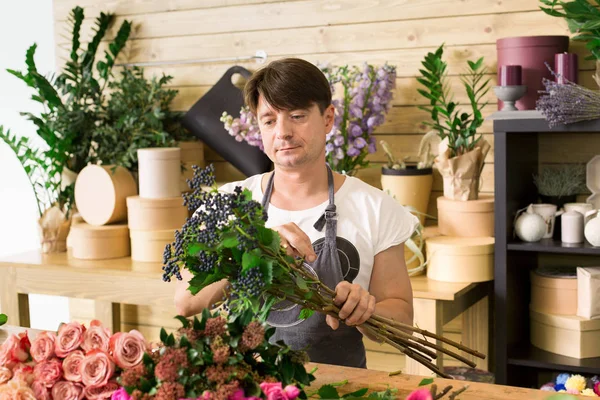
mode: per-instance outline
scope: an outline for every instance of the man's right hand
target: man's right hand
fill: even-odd
[[[317,257],[312,245],[310,238],[294,223],[288,223],[283,225],[271,228],[279,233],[281,240],[281,245],[285,248],[288,255],[304,258],[309,262],[314,262]]]

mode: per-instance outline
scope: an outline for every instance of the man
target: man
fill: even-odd
[[[357,367],[367,367],[361,333],[367,334],[361,325],[374,313],[413,325],[412,290],[404,259],[404,243],[412,234],[419,221],[390,196],[356,178],[332,172],[325,160],[326,135],[331,131],[334,121],[334,110],[329,83],[320,70],[310,63],[299,59],[283,59],[272,63],[255,73],[246,84],[244,94],[246,103],[257,117],[265,152],[274,163],[274,171],[224,185],[221,190],[231,191],[238,185],[252,190],[254,199],[262,203],[268,214],[267,226],[279,232],[283,246],[290,255],[305,257],[307,270],[336,291],[334,302],[340,309],[340,320],[318,313],[305,320],[299,319],[299,306],[280,304],[271,312],[268,322],[277,328],[273,340],[283,340],[295,349],[307,348],[311,361]],[[221,299],[227,285],[225,281],[214,283],[193,297],[186,289],[191,275],[185,270],[181,272],[184,278],[178,285],[175,303],[179,314],[189,316],[196,314]]]

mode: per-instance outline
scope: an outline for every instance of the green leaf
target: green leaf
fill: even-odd
[[[274,261],[271,259],[261,259],[260,262],[259,268],[263,276],[263,280],[266,286],[267,285],[271,285],[273,280],[273,269]]]
[[[178,320],[182,323],[183,328],[188,328],[190,324],[190,322],[186,317],[179,315],[174,318]]]
[[[143,364],[147,367],[152,366],[154,363],[153,359],[151,357],[148,353],[144,353],[143,358]]]
[[[434,379],[432,378],[423,378],[425,379],[421,380],[418,386],[423,386],[428,385],[434,382]]]
[[[7,315],[3,314],[0,314],[0,326],[1,326],[7,323],[8,319]]]
[[[343,395],[342,398],[353,397],[361,397],[365,395],[368,391],[368,388],[364,388],[354,392]]]
[[[305,308],[301,310],[299,317],[301,319],[307,319],[311,317],[314,313],[314,310],[306,308]]]
[[[231,232],[225,234],[221,243],[221,246],[225,248],[235,248],[238,246],[239,242],[235,233]]]
[[[319,387],[318,393],[319,397],[323,399],[339,399],[340,397],[338,392],[336,388],[331,385],[323,385],[320,389]]]
[[[193,243],[188,246],[188,248],[187,253],[191,256],[197,256],[202,249],[202,245],[198,243]]]
[[[189,348],[187,352],[189,360],[192,362],[198,357],[199,353],[195,348]]]
[[[161,328],[160,333],[160,339],[165,345],[168,339],[168,335],[165,329],[163,328]]]
[[[191,344],[185,335],[183,335],[182,337],[181,335],[179,346],[183,348],[187,348],[191,347]]]
[[[242,257],[242,272],[246,271],[249,269],[260,265],[261,258],[256,254],[255,250],[254,250],[250,252],[245,252]]]
[[[165,344],[167,345],[165,346],[173,347],[175,344],[175,339],[173,334],[172,333],[168,335],[167,340]]]
[[[296,276],[296,283],[299,288],[304,291],[308,291],[309,290],[306,282],[301,276]]]

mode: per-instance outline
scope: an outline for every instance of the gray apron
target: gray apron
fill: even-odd
[[[333,330],[325,321],[325,315],[316,311],[309,319],[300,319],[301,307],[286,300],[274,305],[266,321],[277,330],[271,338],[272,343],[282,340],[294,350],[306,350],[312,362],[322,363],[353,367],[366,368],[366,355],[361,333],[355,327],[351,327],[341,323],[337,330]],[[323,244],[319,249],[315,248],[317,259],[312,263],[305,263],[305,268],[333,290],[344,279],[336,242],[337,230],[337,220],[336,207],[334,201],[334,187],[332,170],[328,167],[328,181],[329,203],[324,213],[313,226],[320,231],[325,227],[325,238]],[[273,188],[274,172],[270,178],[262,200],[263,212],[267,212]]]

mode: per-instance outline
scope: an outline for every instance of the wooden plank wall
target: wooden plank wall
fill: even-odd
[[[456,76],[466,68],[466,61],[484,56],[492,87],[496,82],[496,39],[510,36],[568,34],[565,21],[541,13],[538,0],[336,0],[54,0],[54,10],[57,62],[61,66],[69,52],[68,13],[76,4],[85,8],[86,20],[83,26],[82,41],[89,40],[93,20],[100,11],[113,12],[119,17],[116,26],[125,18],[134,22],[135,31],[122,62],[165,61],[248,56],[261,49],[267,52],[269,61],[289,56],[301,57],[312,62],[359,65],[365,62],[380,64],[387,62],[397,66],[397,88],[392,107],[384,125],[376,130],[377,139],[386,139],[394,150],[415,157],[428,116],[416,106],[426,103],[416,90],[419,86],[416,78],[423,57],[442,43],[446,45],[445,58],[448,62],[452,88],[458,101],[466,105],[467,99]],[[205,64],[176,64],[145,69],[148,75],[165,73],[173,76],[172,86],[180,91],[175,105],[178,110],[186,110],[210,88],[233,63],[229,62],[216,62]],[[600,142],[580,135],[553,136],[554,142],[543,140],[540,158],[544,163],[564,162],[565,158],[575,154],[576,162],[584,162],[600,151]],[[136,326],[154,335],[159,322],[165,324],[171,313],[170,304],[162,311],[127,307],[123,308],[124,328]],[[219,182],[243,178],[242,174],[208,148],[205,159],[216,164]],[[587,54],[582,44],[572,44],[571,51],[580,55],[580,82],[589,87],[594,87],[592,76],[594,64],[583,59]],[[493,193],[493,147],[486,160],[483,176],[483,192]],[[436,174],[429,212],[436,216],[435,199],[442,194],[441,178]],[[379,187],[379,168],[374,168],[359,174],[367,181]],[[497,100],[490,89],[484,111],[485,117],[497,109]],[[492,125],[487,121],[480,131],[493,146]],[[378,166],[386,160],[380,149],[368,158]],[[75,316],[85,317],[86,311],[77,305],[73,311]],[[253,62],[239,63],[251,71],[260,66]],[[454,323],[453,333],[461,328]]]

